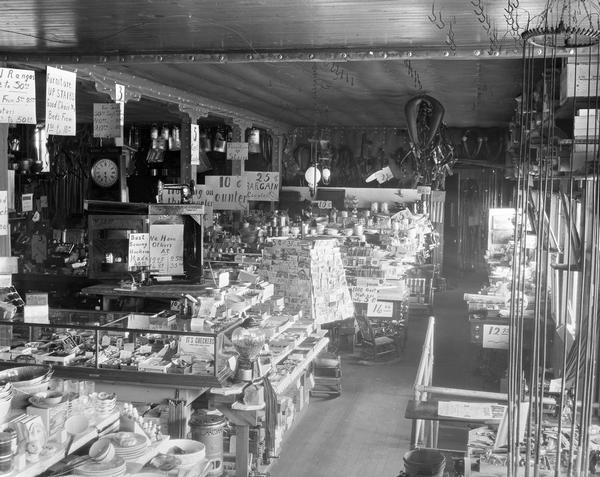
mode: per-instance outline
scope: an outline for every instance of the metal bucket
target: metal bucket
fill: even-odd
[[[210,469],[206,475],[211,477],[221,476],[223,472],[223,433],[225,425],[225,418],[221,416],[210,414],[200,411],[198,411],[191,416],[189,423],[191,434],[191,438],[203,443],[206,449],[206,457],[210,462]]]
[[[439,451],[431,449],[416,449],[406,453],[404,456],[404,465],[407,477],[442,477],[445,469],[445,456]]]

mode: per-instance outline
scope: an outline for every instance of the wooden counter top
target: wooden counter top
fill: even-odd
[[[125,296],[145,298],[159,298],[164,299],[179,298],[183,294],[189,294],[193,296],[197,296],[205,291],[209,285],[177,283],[175,284],[165,283],[154,285],[145,285],[133,290],[122,288],[117,284],[99,284],[83,288],[82,293],[88,295],[113,296]]]

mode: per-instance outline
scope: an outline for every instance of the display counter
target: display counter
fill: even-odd
[[[146,386],[203,391],[207,388],[224,382],[232,372],[229,360],[235,353],[225,336],[241,323],[241,319],[235,316],[221,322],[216,330],[191,331],[191,320],[182,320],[176,313],[142,314],[109,313],[88,311],[52,309],[47,323],[26,323],[21,315],[11,322],[0,321],[0,334],[2,338],[0,349],[0,369],[29,364],[49,364],[54,366],[56,376],[119,383],[136,386]]]

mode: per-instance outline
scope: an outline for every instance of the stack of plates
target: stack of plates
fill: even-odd
[[[77,475],[92,477],[121,477],[125,475],[126,471],[126,464],[124,460],[117,456],[113,460],[106,462],[99,462],[89,461],[77,468],[75,471]]]
[[[131,432],[116,432],[118,433],[109,434],[101,439],[109,439],[114,446],[116,455],[127,461],[137,459],[143,456],[147,450],[148,442],[145,436]]]
[[[116,406],[116,394],[112,393],[100,392],[97,396],[95,402],[95,412],[100,415],[105,415],[109,414],[113,412]]]
[[[8,382],[4,384],[0,384],[0,421],[5,417],[8,412],[10,408],[11,402],[13,395],[13,388],[12,383]]]

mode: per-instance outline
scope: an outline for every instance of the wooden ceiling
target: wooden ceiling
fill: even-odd
[[[534,17],[543,11],[547,0],[443,0],[422,2],[413,0],[228,0],[212,1],[182,0],[6,0],[1,3],[3,24],[0,30],[0,59],[10,64],[49,64],[69,67],[101,65],[110,71],[122,74],[124,79],[141,78],[171,87],[290,126],[323,125],[369,127],[404,127],[405,101],[418,94],[427,93],[439,99],[446,109],[445,122],[450,126],[505,126],[510,120],[521,81],[521,46],[518,40],[528,17]]]

